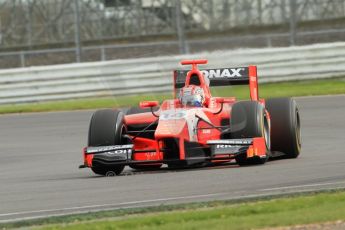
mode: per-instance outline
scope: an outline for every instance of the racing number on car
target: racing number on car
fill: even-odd
[[[160,115],[160,119],[163,120],[175,120],[184,118],[186,116],[186,112],[185,111],[181,111],[175,112],[176,111],[172,111],[170,112],[166,112]]]

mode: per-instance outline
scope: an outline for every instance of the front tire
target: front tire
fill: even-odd
[[[103,110],[98,110],[93,114],[90,122],[88,138],[88,146],[102,146],[115,145],[122,144],[124,141],[122,133],[125,132],[124,117],[123,113],[118,110],[105,109]],[[117,176],[122,172],[125,166],[123,165],[117,165],[112,167],[106,166],[96,166],[91,168],[94,173],[105,176],[109,172],[114,172]]]
[[[113,176],[114,174],[117,175],[121,174],[125,166],[123,165],[118,165],[120,166],[112,167],[91,167],[91,170],[96,174],[104,176]]]
[[[265,108],[259,103],[255,101],[242,101],[233,105],[231,112],[230,123],[231,137],[235,139],[260,137],[264,137],[266,144],[266,152],[268,152],[270,148],[270,129]],[[236,156],[235,160],[240,166],[244,165],[259,164],[264,164],[268,158],[266,153],[266,157],[262,158],[258,157],[248,158],[247,157],[246,153]]]
[[[271,150],[276,151],[283,152],[287,158],[297,158],[301,151],[301,128],[299,112],[296,101],[291,98],[275,98],[266,100],[266,107],[270,115],[271,123],[271,133],[272,145]]]

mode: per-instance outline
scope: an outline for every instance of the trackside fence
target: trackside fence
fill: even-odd
[[[158,57],[95,62],[47,66],[0,70],[0,104],[24,103],[94,97],[113,96],[162,92],[170,92],[172,88],[172,69],[183,68],[178,64],[180,60],[193,58],[197,59],[204,58],[209,59],[209,64],[204,68],[223,67],[232,67],[250,65],[258,65],[259,82],[272,82],[327,78],[345,75],[345,43],[334,43],[282,48],[244,49],[200,53],[188,55],[170,56],[162,56]]]

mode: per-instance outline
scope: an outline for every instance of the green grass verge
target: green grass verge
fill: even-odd
[[[114,97],[73,100],[57,101],[53,102],[6,105],[0,106],[0,114],[9,113],[34,112],[51,111],[76,110],[83,109],[91,109],[113,107],[118,107],[135,106],[142,100],[157,100],[161,101],[172,97],[170,93],[164,94],[149,94],[134,96],[128,96]],[[345,94],[345,78],[332,78],[334,79],[320,80],[300,81],[276,83],[261,84],[259,88],[260,98],[282,97],[312,96],[313,95]],[[212,92],[213,96],[235,96],[239,99],[247,99],[249,93],[248,86],[234,86],[230,87],[222,87],[212,88]]]
[[[153,212],[149,214],[130,215],[125,213],[121,215],[109,212],[103,212],[103,218],[98,214],[93,214],[93,218],[81,218],[73,217],[65,218],[66,222],[40,226],[40,229],[108,229],[209,229],[252,229],[269,227],[286,226],[326,222],[340,220],[345,220],[345,191],[333,191],[329,192],[305,195],[300,195],[292,197],[241,203],[217,202],[202,203],[186,206],[177,206],[177,210],[160,212]],[[145,211],[143,208],[142,212],[145,213],[152,210]],[[9,225],[0,227],[14,227]]]

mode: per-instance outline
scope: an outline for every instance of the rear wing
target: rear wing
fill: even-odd
[[[206,69],[200,70],[204,77],[206,83],[210,86],[216,86],[237,85],[249,85],[250,91],[250,96],[252,100],[258,100],[258,89],[257,70],[257,66],[250,66],[246,67],[226,68],[210,69]],[[174,70],[174,93],[178,89],[182,88],[185,84],[187,73],[191,70]]]

